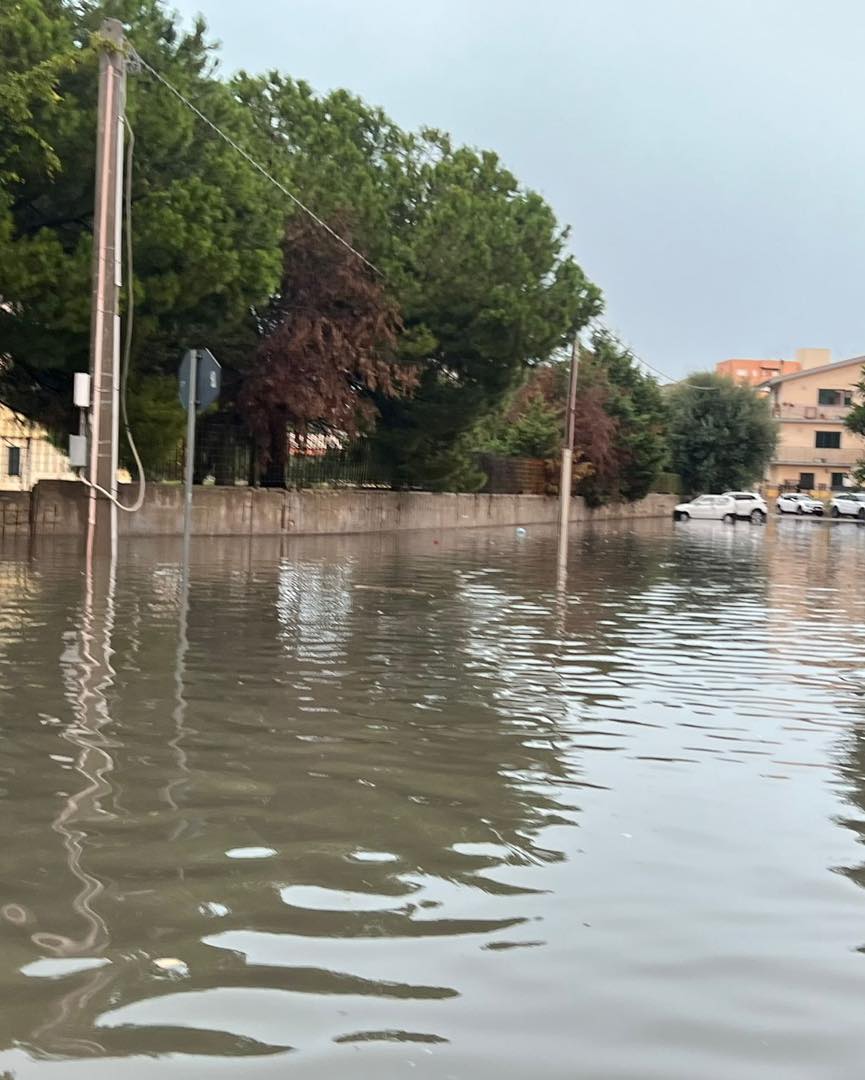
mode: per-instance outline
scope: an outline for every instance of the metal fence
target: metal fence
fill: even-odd
[[[195,483],[223,486],[254,485],[293,488],[324,486],[391,487],[393,482],[393,469],[376,455],[373,444],[367,439],[342,441],[330,436],[310,436],[302,440],[288,434],[285,463],[273,463],[260,467],[252,437],[235,421],[217,415],[199,420],[196,438]],[[152,473],[155,480],[166,482],[183,482],[186,443],[181,441],[171,457]]]
[[[541,459],[511,456],[492,453],[482,453],[475,456],[478,466],[486,475],[486,482],[481,490],[487,493],[500,494],[546,494],[548,487],[548,470],[547,463]]]
[[[287,433],[285,461],[261,467],[252,437],[233,417],[216,414],[199,418],[196,437],[195,483],[222,486],[250,485],[295,489],[323,486],[338,487],[393,488],[396,476],[394,463],[384,460],[371,439],[342,440],[327,434],[314,434],[301,438]],[[482,491],[500,494],[546,494],[551,490],[550,463],[537,459],[485,453],[476,455],[475,461],[487,478]],[[184,476],[185,446],[182,441],[161,467],[148,471],[155,481],[182,483]]]

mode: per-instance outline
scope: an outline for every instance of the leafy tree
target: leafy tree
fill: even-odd
[[[185,34],[157,0],[122,0],[62,4],[55,0],[27,0],[7,13],[13,32],[0,35],[0,70],[51,71],[50,94],[33,96],[31,125],[41,138],[17,154],[0,179],[0,206],[7,208],[0,231],[0,349],[8,359],[0,373],[0,397],[27,414],[55,426],[66,426],[72,372],[88,369],[91,255],[98,55],[90,40],[107,13],[124,21],[136,50],[237,138],[251,137],[253,126],[225,84],[212,77],[213,55],[201,21]],[[284,199],[149,74],[129,76],[128,115],[136,136],[132,183],[136,313],[134,367],[144,376],[174,373],[184,346],[207,343],[218,353],[222,336],[246,315],[251,305],[266,299],[278,278]],[[57,62],[58,38],[74,42],[74,64]],[[35,42],[22,26],[39,14],[35,25],[54,28]],[[53,169],[45,169],[45,146],[51,147]]]
[[[68,19],[60,0],[50,3],[40,0],[17,0],[16,4],[0,11],[0,55],[5,61],[0,71],[0,183],[7,184],[19,179],[27,169],[37,165],[48,171],[54,171],[59,163],[53,148],[40,131],[40,122],[58,105],[60,100],[55,87],[61,73],[71,67],[73,58]]]
[[[241,75],[234,86],[271,142],[269,163],[286,182],[309,194],[317,212],[326,216],[349,214],[357,244],[383,271],[387,290],[400,306],[403,324],[398,347],[402,361],[420,363],[420,382],[410,399],[378,396],[379,419],[375,439],[379,453],[394,462],[400,482],[430,487],[471,488],[484,480],[471,461],[471,430],[522,381],[528,365],[545,360],[600,307],[600,294],[565,252],[566,234],[560,230],[550,209],[537,194],[523,190],[494,154],[453,147],[447,135],[430,129],[413,136],[403,132],[382,113],[342,90],[318,98],[306,84],[272,73],[262,79]]]
[[[858,400],[847,415],[845,419],[845,426],[852,432],[865,438],[865,367],[860,374],[860,379],[855,385],[856,395]],[[856,462],[853,471],[853,477],[858,485],[865,485],[865,457]]]
[[[551,362],[529,370],[523,385],[513,392],[496,411],[485,416],[475,425],[470,436],[471,445],[475,451],[517,456],[551,458],[558,454],[562,440],[565,398],[558,392],[559,365]]]
[[[274,72],[222,81],[201,19],[186,33],[160,0],[19,0],[0,24],[0,71],[26,76],[12,81],[0,76],[0,102],[13,102],[16,139],[3,138],[0,186],[0,399],[58,429],[67,425],[70,375],[88,364],[90,283],[97,56],[90,39],[106,13],[123,20],[138,52],[324,218],[350,220],[355,243],[382,271],[388,302],[397,305],[403,323],[396,348],[401,364],[419,364],[418,386],[412,398],[393,398],[382,383],[367,395],[379,413],[376,448],[395,462],[400,483],[470,489],[483,479],[470,462],[470,432],[481,418],[495,411],[531,367],[548,359],[600,308],[600,293],[566,252],[567,237],[542,197],[521,187],[494,154],[457,147],[440,131],[404,132],[383,113],[342,89],[319,97],[305,84]],[[174,373],[183,348],[204,343],[215,351],[225,371],[223,407],[236,414],[246,380],[255,388],[260,328],[279,285],[283,236],[294,207],[145,70],[129,78],[128,115],[136,135],[133,180],[136,322],[132,385],[156,387]],[[167,424],[165,452],[173,445],[174,429]]]
[[[136,445],[147,473],[159,475],[177,459],[177,453],[185,435],[186,415],[179,402],[177,381],[174,377],[155,375],[138,376],[129,388],[128,409],[130,425]],[[128,468],[133,466],[131,451],[124,441],[121,445],[121,459]]]
[[[694,374],[671,389],[668,396],[670,453],[672,467],[682,478],[684,490],[689,494],[743,487],[753,483],[761,476],[773,453],[777,439],[777,426],[771,416],[768,401],[753,389],[713,373]]]
[[[560,411],[551,407],[540,395],[530,398],[524,409],[508,427],[504,445],[507,452],[514,455],[538,458],[550,458],[555,456],[561,445],[561,433],[562,427]]]
[[[350,251],[304,216],[290,222],[284,245],[285,259],[280,288],[262,317],[262,337],[254,365],[241,391],[240,408],[258,442],[261,460],[284,472],[288,428],[302,435],[313,425],[356,436],[363,421],[370,422],[375,412],[372,395],[389,397],[410,390],[416,378],[412,369],[399,365],[394,353],[400,324],[395,304],[385,294],[381,280]],[[340,234],[347,237],[349,231],[342,227]]]
[[[547,463],[548,490],[552,493],[559,490],[562,445],[565,419],[565,394],[553,403],[536,393],[527,397],[525,403],[511,409],[512,417],[500,424],[499,452],[520,457],[542,457]],[[594,388],[588,388],[577,396],[575,404],[575,439],[572,462],[572,493],[580,493],[587,482],[597,477],[608,478],[615,473],[615,455],[613,449],[615,423],[605,410],[603,395]],[[540,370],[545,374],[566,375],[565,365],[557,364]]]
[[[377,433],[404,482],[438,488],[462,488],[478,482],[467,464],[468,434],[479,419],[495,410],[525,377],[527,367],[543,361],[565,345],[574,332],[600,309],[600,294],[565,251],[566,233],[558,228],[552,211],[537,194],[524,191],[493,154],[452,148],[444,137],[429,135],[423,157],[429,162],[418,169],[424,190],[407,243],[407,269],[397,278],[406,327],[427,341],[419,386],[411,400],[395,400],[382,409],[382,421]]]
[[[581,366],[581,383],[583,387],[595,386],[602,397],[604,411],[616,424],[610,439],[614,462],[605,472],[599,470],[582,484],[581,491],[593,504],[614,499],[637,500],[648,494],[659,474],[667,454],[666,431],[666,410],[660,389],[655,379],[640,368],[634,356],[608,333],[598,332],[592,336],[590,348]]]
[[[656,380],[641,371],[634,357],[607,334],[597,333],[581,354],[575,416],[575,460],[585,466],[575,476],[576,490],[594,505],[614,499],[640,499],[652,488],[667,453],[665,406]],[[526,382],[494,418],[477,428],[478,447],[505,453],[558,457],[563,438],[570,363],[556,362],[534,368]]]

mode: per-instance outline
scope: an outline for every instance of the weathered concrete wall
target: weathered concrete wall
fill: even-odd
[[[193,532],[199,536],[230,536],[338,534],[556,523],[558,504],[555,498],[529,495],[442,494],[351,489],[295,492],[241,488],[199,487],[194,491]],[[49,481],[39,483],[32,494],[32,522],[35,535],[82,536],[86,522],[87,489],[80,483]],[[136,514],[120,513],[119,526],[121,535],[146,537],[177,536],[183,531],[183,491],[179,485],[150,485],[144,507]],[[669,516],[676,500],[674,496],[652,495],[638,503],[609,505],[592,512],[579,497],[572,500],[572,522]]]
[[[8,536],[28,535],[30,526],[29,520],[30,510],[30,494],[26,491],[15,492],[11,491],[0,491],[0,540]]]

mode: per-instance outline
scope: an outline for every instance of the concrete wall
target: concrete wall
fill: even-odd
[[[23,491],[16,492],[0,490],[0,540],[8,536],[25,536],[29,534],[30,496],[29,492]]]
[[[441,494],[350,489],[295,492],[244,488],[196,487],[193,506],[193,534],[200,536],[262,536],[365,533],[388,531],[551,524],[557,520],[557,500],[541,495]],[[43,481],[32,491],[31,519],[36,536],[83,536],[86,523],[87,489],[79,482]],[[144,507],[137,514],[119,514],[120,535],[146,537],[181,535],[183,518],[183,489],[176,485],[150,485]],[[665,495],[652,495],[638,503],[610,505],[591,512],[580,497],[572,500],[572,522],[670,516],[676,497]]]

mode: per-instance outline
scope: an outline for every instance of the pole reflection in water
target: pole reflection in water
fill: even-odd
[[[43,931],[33,934],[33,940],[40,948],[61,956],[99,956],[109,943],[108,928],[92,906],[104,890],[104,884],[84,869],[83,860],[87,839],[86,825],[90,821],[113,812],[103,804],[113,791],[109,778],[115,767],[110,751],[110,738],[102,729],[111,722],[106,698],[115,676],[111,664],[111,638],[114,621],[114,595],[116,587],[116,566],[114,559],[87,564],[83,599],[77,680],[68,689],[77,723],[67,727],[63,736],[76,748],[75,767],[85,785],[68,799],[52,823],[52,827],[62,839],[70,871],[82,885],[72,904],[85,925],[85,933],[76,939]]]
[[[75,769],[84,784],[77,792],[68,796],[50,826],[61,838],[69,871],[81,887],[72,899],[71,905],[82,924],[82,932],[77,938],[48,930],[35,931],[30,938],[40,951],[67,960],[103,957],[110,944],[110,931],[97,907],[106,887],[101,879],[87,868],[88,825],[114,813],[106,804],[113,793],[111,779],[115,764],[110,751],[111,733],[104,730],[112,722],[107,701],[115,677],[112,665],[112,636],[115,617],[116,559],[88,557],[85,566],[77,661],[66,668],[67,680],[66,690],[75,720],[62,734],[75,748]],[[97,969],[84,975],[79,986],[62,995],[51,1015],[34,1029],[28,1041],[37,1054],[50,1056],[92,1055],[101,1053],[104,1047],[94,1039],[75,1036],[81,1015],[111,979],[111,973]]]
[[[178,775],[169,780],[164,789],[164,796],[172,810],[179,811],[176,795],[189,778],[188,759],[182,743],[187,734],[186,723],[187,706],[185,686],[186,660],[189,649],[188,629],[191,549],[189,536],[185,534],[182,547],[179,586],[177,644],[174,669],[175,673],[175,703],[173,711],[174,732],[168,744],[174,755]],[[186,818],[180,818],[172,839],[177,839],[188,826]]]

